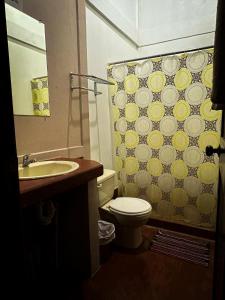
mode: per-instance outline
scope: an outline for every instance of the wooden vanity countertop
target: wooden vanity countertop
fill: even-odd
[[[35,204],[41,200],[45,200],[60,193],[62,193],[74,188],[82,184],[88,183],[89,181],[102,175],[103,173],[103,165],[95,161],[83,159],[57,158],[51,160],[67,160],[76,162],[80,165],[78,169],[67,174],[38,179],[24,180],[19,180],[20,192],[20,200],[22,208]]]

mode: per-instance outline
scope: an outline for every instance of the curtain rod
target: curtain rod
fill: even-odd
[[[175,52],[171,52],[163,54],[159,54],[151,56],[148,56],[140,58],[126,60],[120,61],[109,63],[108,64],[108,65],[112,65],[126,63],[130,62],[143,60],[148,59],[164,56],[166,56],[178,54],[189,52],[195,51],[202,50],[214,47],[214,45],[210,45],[212,46],[207,46],[199,48],[192,49],[179,51]]]

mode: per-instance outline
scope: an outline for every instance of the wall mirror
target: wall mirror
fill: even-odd
[[[46,54],[45,32],[45,28],[44,24],[38,21],[19,10],[5,3],[7,28],[9,55],[11,79],[14,115],[50,116],[48,85],[47,63]]]

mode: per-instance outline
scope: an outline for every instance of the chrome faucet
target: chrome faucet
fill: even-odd
[[[36,159],[29,159],[29,154],[26,154],[23,156],[22,167],[25,167],[29,166],[30,163],[36,162]]]

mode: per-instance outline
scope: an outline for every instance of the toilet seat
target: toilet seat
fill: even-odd
[[[119,197],[114,200],[111,201],[109,205],[109,209],[113,212],[124,215],[134,216],[138,215],[142,215],[146,214],[150,212],[152,208],[150,204],[150,203],[145,200],[139,198],[127,197]]]

